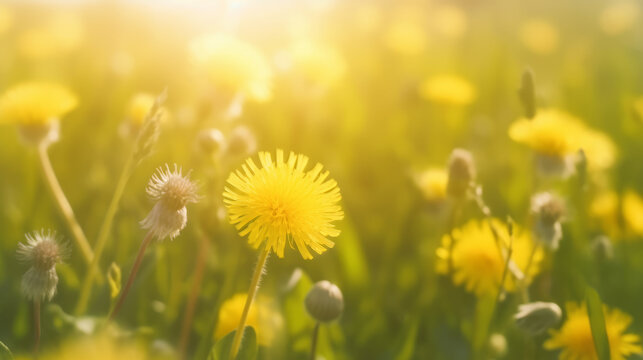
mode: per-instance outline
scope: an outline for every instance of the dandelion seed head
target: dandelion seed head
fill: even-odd
[[[155,237],[159,240],[166,238],[174,239],[187,224],[187,212],[186,205],[189,203],[196,203],[199,199],[197,192],[198,188],[196,184],[189,179],[190,174],[182,175],[182,169],[175,164],[172,171],[167,163],[165,168],[160,167],[152,177],[146,189],[148,194],[156,203],[146,218],[141,221],[141,226],[145,229],[150,230]]]
[[[249,243],[256,248],[265,242],[268,249],[274,251],[279,257],[283,257],[286,242],[296,246],[304,259],[313,259],[309,248],[320,255],[335,244],[328,238],[338,236],[340,232],[332,222],[343,219],[343,213],[338,203],[341,199],[340,191],[335,180],[328,179],[329,171],[322,172],[322,164],[317,164],[311,170],[305,171],[309,159],[305,156],[292,153],[285,159],[283,150],[277,150],[275,162],[269,152],[259,152],[261,167],[260,169],[251,158],[240,169],[230,174],[223,196],[230,216],[230,222],[236,226],[241,236],[248,236]]]
[[[58,281],[58,277],[55,269],[55,265],[63,261],[69,253],[69,249],[66,243],[62,243],[58,240],[55,232],[50,230],[40,230],[42,231],[26,234],[26,243],[19,243],[17,253],[20,260],[31,266],[22,278],[21,289],[24,295],[30,300],[51,299],[55,294]]]

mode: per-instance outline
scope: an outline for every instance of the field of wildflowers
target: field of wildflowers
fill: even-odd
[[[19,359],[200,359],[214,360],[243,359],[437,359],[526,359],[599,360],[643,359],[643,66],[643,2],[639,0],[489,0],[411,0],[33,1],[3,0],[0,9],[0,360]]]

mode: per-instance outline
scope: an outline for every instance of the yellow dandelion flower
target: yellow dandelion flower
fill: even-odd
[[[598,20],[600,28],[608,35],[618,35],[623,33],[632,28],[639,20],[641,8],[638,1],[634,0],[625,0],[623,1],[613,1],[608,4],[599,15],[599,19]]]
[[[523,23],[519,31],[519,35],[522,42],[526,48],[534,53],[542,55],[553,53],[558,48],[559,38],[559,34],[557,29],[554,25],[547,21],[542,19],[532,19]]]
[[[1,6],[0,7],[0,34],[4,33],[12,26],[13,22],[13,13],[7,7]]]
[[[23,33],[18,38],[18,48],[21,54],[28,58],[39,59],[52,57],[65,54],[77,48],[82,42],[84,38],[84,25],[77,13],[71,12],[60,12],[54,14],[44,21],[37,27],[29,29]]]
[[[619,198],[617,193],[613,191],[603,191],[592,198],[589,207],[589,216],[596,220],[605,233],[614,239],[614,240],[619,238]]]
[[[328,180],[329,171],[322,172],[323,166],[319,163],[311,170],[305,171],[309,159],[305,155],[291,153],[285,162],[283,150],[278,149],[276,153],[276,161],[272,160],[271,154],[267,152],[260,152],[259,157],[262,168],[257,167],[251,158],[247,159],[241,170],[231,173],[227,181],[230,187],[226,186],[223,196],[230,215],[230,223],[235,224],[241,236],[248,236],[249,243],[256,249],[266,241],[266,249],[274,251],[279,257],[283,257],[286,240],[294,243],[304,259],[313,259],[308,247],[320,254],[335,244],[328,237],[337,237],[340,232],[331,222],[343,219],[343,213],[338,203],[341,199],[340,191],[335,180]]]
[[[437,202],[445,200],[447,196],[447,190],[448,174],[445,169],[437,168],[432,168],[422,172],[415,177],[416,184],[422,193],[425,199],[430,202]]]
[[[0,123],[14,123],[20,125],[31,126],[46,125],[66,114],[77,106],[77,98],[70,90],[58,84],[42,82],[29,82],[19,84],[7,90],[0,98]]]
[[[429,78],[420,84],[418,90],[421,97],[427,100],[445,104],[458,105],[467,105],[473,102],[477,96],[475,87],[467,80],[457,75],[444,74]]]
[[[622,203],[623,219],[627,230],[636,235],[643,236],[643,199],[635,192],[631,190],[627,190],[623,196]]]
[[[452,256],[453,271],[452,280],[456,285],[464,285],[467,291],[474,293],[479,296],[496,294],[500,286],[505,265],[505,261],[497,246],[489,223],[485,221],[471,220],[460,228],[454,229],[452,235],[455,240]],[[515,265],[525,275],[527,283],[540,272],[540,263],[544,255],[541,248],[537,248],[533,255],[529,269],[526,269],[535,243],[528,232],[515,227],[514,231],[512,261]],[[449,250],[451,246],[452,236],[445,235],[442,240],[442,245],[437,251],[437,258],[436,269],[438,273],[447,274],[449,270]],[[507,244],[509,239],[505,224],[499,220],[492,219],[494,226],[499,229],[502,240]],[[517,284],[515,276],[508,274],[503,285],[507,291],[515,291]]]
[[[616,156],[616,147],[609,137],[603,133],[587,127],[581,120],[563,111],[555,109],[541,109],[533,119],[520,118],[509,127],[509,137],[513,140],[528,146],[540,154],[558,158],[563,158],[577,153],[579,149],[583,149],[587,158],[590,170],[599,170],[608,168],[614,163]]]
[[[416,9],[402,9],[393,19],[391,23],[388,27],[384,35],[384,43],[392,51],[402,55],[409,56],[417,55],[423,52],[426,48],[428,41],[428,33],[422,18],[418,14],[422,13]]]
[[[463,36],[467,29],[467,16],[459,7],[451,5],[444,5],[435,9],[432,13],[433,14],[432,21],[432,25],[438,33],[446,37],[456,39]]]
[[[191,54],[196,64],[204,69],[212,82],[226,91],[236,94],[240,94],[253,101],[267,101],[271,96],[272,69],[266,57],[254,46],[229,35],[219,34],[212,34],[195,39],[190,46]]]
[[[269,346],[279,332],[283,325],[283,319],[278,311],[275,310],[270,300],[267,298],[259,296],[252,304],[248,314],[246,325],[253,327],[257,335],[257,340],[260,345]],[[223,303],[219,311],[218,320],[214,335],[215,340],[220,339],[232,331],[236,330],[243,311],[247,295],[245,293],[236,294]]]
[[[544,344],[544,348],[552,350],[561,349],[559,360],[597,360],[598,358],[595,348],[586,305],[584,304],[568,303],[566,307],[567,317],[560,330],[550,330],[551,337]],[[629,355],[642,353],[643,349],[639,343],[641,338],[637,335],[624,333],[632,321],[630,316],[616,309],[610,311],[605,305],[603,310],[610,351],[612,360],[625,360]]]
[[[106,360],[119,360],[123,359],[140,360],[147,359],[144,348],[138,344],[132,342],[122,341],[118,341],[107,336],[96,336],[92,337],[87,337],[77,338],[67,342],[62,345],[59,350],[45,354],[39,358],[45,360],[70,360],[83,359]]]
[[[309,41],[300,40],[291,47],[290,52],[293,64],[293,70],[302,76],[309,82],[318,86],[327,87],[334,85],[342,78],[346,70],[346,63],[341,53],[335,48],[330,46]]]

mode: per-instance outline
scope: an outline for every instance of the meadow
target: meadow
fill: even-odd
[[[445,359],[529,359],[598,360],[643,359],[643,66],[643,2],[639,0],[428,0],[421,0],[29,1],[2,0],[0,10],[0,359],[205,359],[209,360],[248,359]]]

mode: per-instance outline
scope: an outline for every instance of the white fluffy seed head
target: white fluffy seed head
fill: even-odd
[[[39,232],[34,232],[26,235],[26,243],[22,243],[18,244],[18,258],[22,261],[30,265],[29,269],[23,276],[21,286],[23,294],[30,300],[50,300],[55,294],[58,281],[55,266],[66,258],[69,252],[67,244],[59,242],[57,238],[56,233],[50,230],[42,230]]]
[[[145,229],[149,230],[157,240],[162,240],[166,238],[174,239],[187,224],[187,213],[186,204],[197,202],[199,198],[197,194],[197,185],[189,179],[190,172],[184,176],[182,173],[182,169],[175,164],[172,171],[166,163],[165,168],[159,168],[152,177],[146,189],[148,195],[157,202],[146,218],[141,221],[141,226]]]
[[[199,199],[197,193],[197,186],[190,178],[190,171],[184,176],[182,173],[182,168],[174,164],[172,171],[167,163],[164,167],[160,167],[152,177],[149,182],[146,191],[151,198],[157,202],[161,202],[168,208],[176,211],[184,207],[189,203],[196,203]]]

